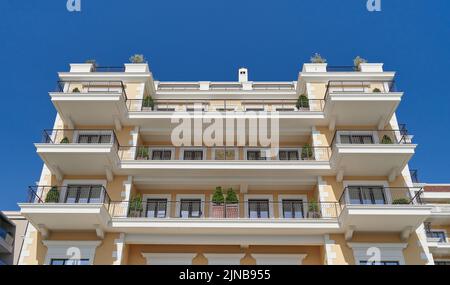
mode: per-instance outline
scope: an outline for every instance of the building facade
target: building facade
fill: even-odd
[[[0,265],[17,265],[19,259],[21,247],[22,247],[23,237],[25,233],[28,222],[19,212],[15,211],[0,211]]]
[[[147,64],[125,64],[123,68],[103,68],[88,64],[70,64],[70,72],[59,72],[59,90],[48,93],[57,111],[53,128],[45,131],[41,142],[34,144],[44,164],[38,184],[29,188],[29,201],[19,204],[22,213],[31,223],[26,232],[19,264],[230,264],[358,265],[363,264],[435,264],[427,236],[434,207],[423,201],[423,187],[412,181],[408,165],[416,147],[404,126],[398,123],[395,113],[403,95],[394,85],[395,72],[383,71],[383,64],[361,63],[358,68],[338,67],[312,63],[304,64],[296,82],[250,82],[247,68],[239,69],[237,82],[163,82],[155,80]],[[251,138],[265,132],[269,142]]]

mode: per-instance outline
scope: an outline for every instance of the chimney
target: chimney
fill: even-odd
[[[238,72],[239,83],[240,82],[248,82],[248,70],[245,68],[240,68]]]

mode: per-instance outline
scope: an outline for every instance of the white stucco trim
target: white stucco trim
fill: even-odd
[[[273,218],[274,216],[273,197],[273,195],[267,194],[269,195],[257,194],[245,194],[244,197],[245,218],[249,217],[249,208],[248,201],[254,199],[267,199],[269,202],[269,218]]]
[[[94,261],[95,253],[96,249],[101,243],[101,241],[56,241],[44,240],[43,244],[48,248],[44,264],[49,265],[52,259],[69,259],[73,258],[78,259],[88,259],[91,266]],[[74,256],[74,253],[79,251],[80,256],[78,257]]]
[[[191,265],[193,259],[196,255],[196,253],[142,253],[142,257],[146,258],[147,264],[148,265]]]
[[[240,261],[245,255],[245,253],[231,254],[225,254],[207,253],[202,254],[208,259],[208,265],[240,265]]]
[[[252,256],[256,261],[256,265],[302,265],[303,261],[303,259],[308,255],[304,254],[252,254]]]

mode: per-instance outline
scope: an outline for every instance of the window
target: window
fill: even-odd
[[[280,112],[291,111],[295,111],[295,108],[284,107],[282,108],[276,108],[276,111]]]
[[[348,189],[348,200],[350,204],[386,204],[386,199],[383,186],[350,186],[346,189]]]
[[[152,151],[152,160],[171,160],[172,156],[172,151],[170,150],[159,150],[157,149]]]
[[[264,151],[258,150],[248,150],[247,153],[247,160],[265,160],[267,159],[263,152]]]
[[[374,142],[373,136],[371,135],[361,135],[353,134],[349,135],[341,134],[340,137],[340,142],[343,144],[373,144]]]
[[[257,112],[260,111],[264,111],[264,107],[248,107],[244,109],[247,111],[253,111]]]
[[[157,109],[158,111],[173,112],[175,111],[175,108],[165,107],[159,107],[158,105]]]
[[[214,159],[217,160],[236,160],[236,153],[235,149],[215,149],[214,152]]]
[[[252,200],[248,200],[248,208],[249,218],[269,218],[269,200],[263,199],[254,199]]]
[[[89,265],[89,259],[51,259],[50,264],[51,265]]]
[[[427,231],[427,236],[431,238],[435,238],[440,239],[437,241],[443,243],[446,242],[447,236],[446,238],[446,233],[445,231],[441,231],[433,230],[428,232]]]
[[[201,209],[201,200],[199,199],[181,199],[180,202],[180,217],[183,218],[197,218],[201,217],[202,214]]]
[[[167,199],[148,199],[147,202],[146,213],[146,217],[157,218],[164,218],[166,217],[167,207]]]
[[[65,203],[101,203],[102,199],[101,200],[103,185],[68,185],[67,188],[65,200]]]
[[[112,139],[112,135],[110,134],[91,134],[85,133],[83,134],[79,134],[77,139],[77,143],[84,144],[107,144],[111,143]]]
[[[360,261],[359,264],[362,265],[378,265],[391,266],[400,265],[399,261],[388,261],[372,262],[364,261]]]
[[[186,160],[203,160],[203,150],[185,150],[183,154],[183,159]]]
[[[283,200],[282,203],[283,214],[283,218],[304,218],[303,205],[303,201],[301,200]]]
[[[450,265],[450,260],[448,261],[435,261],[435,265]]]
[[[299,152],[296,150],[280,150],[279,153],[279,160],[299,160]]]

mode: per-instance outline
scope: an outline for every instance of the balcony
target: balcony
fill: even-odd
[[[111,204],[110,211],[112,218],[112,228],[129,233],[175,234],[214,235],[257,235],[272,236],[306,234],[322,234],[339,231],[339,225],[337,219],[340,210],[337,203],[323,203],[295,201],[272,202],[268,200],[259,199],[242,202],[217,204],[192,198],[178,201],[171,201],[167,199],[151,199],[141,202],[116,202]]]
[[[356,125],[378,126],[378,128],[384,128],[394,113],[400,103],[403,92],[396,92],[393,81],[372,81],[329,81],[327,87],[324,98],[326,103],[325,112],[333,122],[334,125],[340,125],[349,126]]]
[[[299,179],[303,175],[311,175],[318,172],[331,173],[330,163],[329,165],[330,147],[281,147],[277,155],[272,155],[270,148],[252,147],[176,147],[151,145],[153,146],[120,146],[119,153],[122,171],[131,170],[135,173],[145,174],[149,177],[160,178],[167,176],[182,179],[190,179],[207,174],[216,177],[231,177],[244,179],[257,178],[266,178],[269,174],[272,179],[290,179],[295,178]]]
[[[343,175],[350,176],[387,176],[391,182],[398,176],[409,161],[414,153],[416,145],[411,143],[411,137],[405,131],[389,130],[378,130],[380,131],[364,130],[359,131],[353,130],[340,130],[336,132],[331,144],[332,146],[332,152],[331,163],[338,173],[338,177],[342,178]]]
[[[427,241],[429,249],[432,254],[436,256],[446,256],[450,255],[450,241],[447,236],[446,232],[441,230],[435,230],[430,228],[430,223],[426,224],[426,229]]]
[[[431,207],[427,205],[423,205],[420,197],[423,192],[421,188],[389,187],[375,185],[373,186],[349,186],[345,188],[339,202],[341,206],[342,210],[339,220],[343,228],[346,232],[346,238],[350,239],[355,231],[362,232],[400,232],[403,239],[407,239],[411,233],[431,215]]]
[[[5,253],[12,253],[13,249],[13,245],[14,239],[10,233],[4,228],[0,226],[0,254]]]
[[[50,231],[55,230],[96,230],[98,235],[108,226],[108,222],[110,218],[108,212],[110,206],[111,200],[105,188],[101,185],[70,185],[61,187],[53,186],[35,186],[29,187],[27,203],[20,203],[21,214],[26,217],[29,221],[45,235]]]
[[[50,93],[51,100],[65,122],[71,122],[72,125],[112,125],[115,123],[113,118],[126,118],[127,114],[126,104],[127,96],[123,81],[58,81],[57,91]]]
[[[35,144],[38,153],[45,163],[54,174],[62,177],[64,174],[77,175],[105,175],[105,171],[111,171],[114,167],[118,165],[118,158],[117,153],[119,146],[117,139],[113,130],[77,129],[56,129],[52,130],[44,130],[42,143]]]

